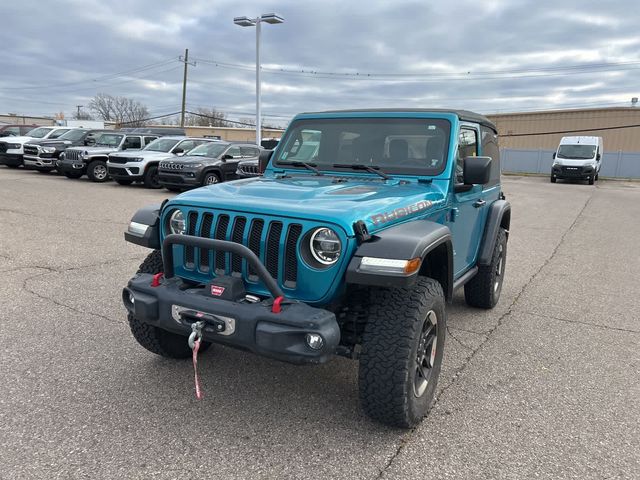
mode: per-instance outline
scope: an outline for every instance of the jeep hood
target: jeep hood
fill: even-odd
[[[79,146],[75,147],[72,147],[67,150],[76,150],[84,152],[86,151],[89,155],[99,153],[108,153],[117,151],[117,147],[94,146]]]
[[[370,177],[341,177],[347,181],[340,181],[334,176],[301,175],[287,178],[260,177],[228,182],[200,188],[183,193],[172,200],[169,204],[237,211],[267,215],[293,217],[326,222],[341,225],[348,235],[353,235],[353,223],[362,219],[371,232],[417,217],[443,206],[445,202],[445,193],[434,183],[401,183],[397,180],[385,181]]]
[[[169,157],[171,158],[176,157],[173,153],[153,151],[128,149],[125,151],[121,151],[117,153],[113,154],[113,156],[118,157],[132,157],[148,159],[160,159]]]

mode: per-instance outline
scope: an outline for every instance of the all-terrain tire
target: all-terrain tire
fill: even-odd
[[[363,410],[373,419],[392,426],[410,428],[418,424],[430,409],[441,368],[446,328],[445,298],[440,283],[430,278],[420,277],[412,287],[383,289],[379,288],[371,289],[368,306],[369,314],[362,338],[362,348],[359,361],[359,395]],[[424,349],[429,347],[422,337],[430,333],[432,350],[427,355]],[[431,325],[435,330],[426,331]],[[423,365],[428,360],[428,366]]]
[[[187,343],[188,337],[172,333],[141,321],[137,319],[129,312],[128,317],[129,325],[132,333],[137,342],[143,347],[151,352],[164,357],[181,359],[188,358],[193,354]],[[163,271],[163,264],[160,250],[153,250],[139,267],[138,273],[146,273],[155,274]],[[200,350],[204,352],[211,344],[203,342]]]
[[[88,165],[87,170],[87,175],[90,180],[94,182],[101,183],[108,181],[110,178],[107,169],[106,162],[102,160],[94,160]]]
[[[490,264],[485,266],[479,266],[477,274],[469,281],[464,285],[465,300],[468,305],[475,307],[487,309],[494,308],[498,302],[503,284],[507,250],[507,235],[505,229],[500,228],[495,243]]]
[[[144,187],[152,189],[158,189],[163,187],[159,182],[158,177],[158,165],[152,165],[147,168],[143,178]]]
[[[117,179],[116,182],[117,183],[120,185],[125,186],[131,185],[133,182],[132,180],[121,179]]]

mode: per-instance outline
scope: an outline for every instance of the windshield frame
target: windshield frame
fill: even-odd
[[[582,144],[580,143],[570,144],[560,144],[556,153],[556,157],[560,159],[573,160],[592,160],[596,158],[598,151],[598,145],[592,144]],[[567,147],[564,149],[573,149],[577,151],[582,147],[586,148],[593,149],[593,155],[588,157],[580,156],[565,156],[568,154],[563,154],[562,151],[563,147]]]
[[[163,153],[170,153],[182,139],[178,139],[163,137],[159,137],[144,147],[143,151],[153,151]],[[160,150],[149,147],[151,147],[162,142],[168,142],[166,141],[175,142],[166,150]]]
[[[317,130],[324,124],[344,124],[344,128],[348,128],[348,124],[358,125],[359,130],[364,132],[368,124],[389,124],[390,131],[385,132],[385,145],[391,136],[402,136],[409,137],[416,136],[415,132],[409,131],[406,135],[402,135],[402,126],[399,133],[392,131],[400,124],[415,126],[428,124],[442,129],[441,135],[444,142],[442,153],[442,160],[438,166],[433,168],[426,165],[422,167],[408,166],[401,166],[390,164],[388,158],[377,159],[373,158],[371,165],[378,167],[386,174],[394,176],[429,177],[435,177],[441,175],[446,169],[449,162],[451,139],[451,133],[455,125],[449,118],[434,114],[432,115],[415,117],[411,116],[370,116],[364,117],[357,116],[323,117],[305,117],[294,120],[290,125],[275,151],[271,163],[274,168],[285,169],[306,170],[305,167],[289,165],[285,162],[299,160],[294,158],[283,158],[283,154],[289,147],[289,143],[303,130]],[[376,175],[362,170],[340,168],[334,167],[334,164],[352,164],[361,162],[339,160],[337,153],[331,158],[321,162],[316,158],[310,158],[302,161],[315,164],[320,171],[341,175],[356,173],[360,175]],[[318,142],[321,156],[322,154],[322,137]],[[415,159],[417,163],[421,159]]]

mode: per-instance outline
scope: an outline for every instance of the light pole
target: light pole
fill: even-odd
[[[249,18],[245,16],[241,17],[234,17],[234,24],[244,27],[256,27],[256,141],[257,145],[261,146],[261,91],[260,68],[260,45],[261,23],[265,22],[271,24],[276,24],[283,23],[284,19],[280,15],[273,13],[263,14],[256,18]]]

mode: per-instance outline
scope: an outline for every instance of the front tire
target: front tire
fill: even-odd
[[[128,317],[129,325],[132,333],[137,342],[143,347],[151,352],[164,357],[178,359],[188,358],[193,354],[187,343],[188,337],[173,333],[148,324],[137,319],[129,312]],[[155,274],[163,271],[163,264],[160,250],[153,250],[139,267],[138,273],[144,273]],[[211,344],[203,342],[201,349],[204,352]]]
[[[219,175],[213,172],[209,172],[204,175],[202,185],[204,186],[213,185],[219,183],[220,181]]]
[[[550,178],[550,182],[552,183],[556,183],[557,179],[554,175],[551,175]]]
[[[158,173],[158,166],[153,165],[148,167],[144,175],[143,179],[144,187],[152,189],[158,189],[163,187],[159,182]]]
[[[105,182],[109,180],[108,170],[107,169],[106,162],[102,160],[94,160],[88,165],[87,170],[87,175],[91,181],[99,183]]]
[[[363,334],[359,370],[359,391],[362,408],[373,419],[392,426],[410,428],[418,424],[430,409],[440,372],[444,349],[446,326],[445,299],[441,285],[434,279],[420,277],[412,287],[387,289],[371,289],[368,305],[369,313]]]
[[[499,299],[503,283],[506,262],[507,246],[507,235],[505,229],[500,228],[495,244],[490,264],[485,266],[479,266],[477,274],[469,281],[464,286],[465,300],[468,305],[479,308],[490,309],[495,307]]]
[[[595,177],[596,176],[590,176],[588,179],[588,184],[590,185],[594,185]]]

